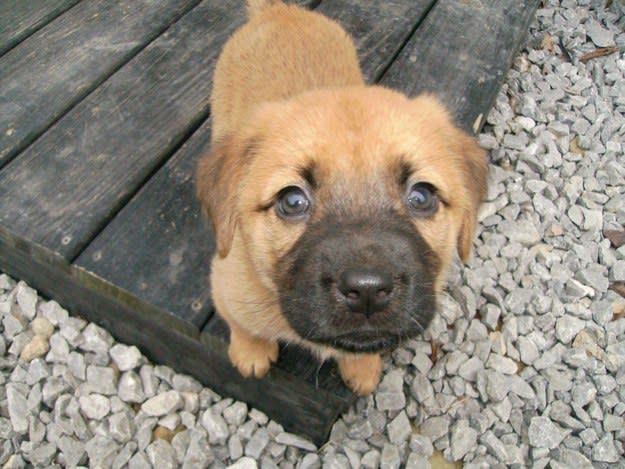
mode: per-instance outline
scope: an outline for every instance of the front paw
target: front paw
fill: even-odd
[[[228,350],[229,357],[232,363],[245,378],[250,376],[261,377],[267,373],[272,363],[276,362],[279,350],[277,343],[249,335],[243,332],[237,332],[231,331],[231,338]]]
[[[382,368],[382,361],[379,354],[364,354],[351,356],[346,355],[338,359],[338,364],[340,373],[343,380],[348,387],[357,394],[365,396],[370,394],[374,391],[378,384],[380,379]]]

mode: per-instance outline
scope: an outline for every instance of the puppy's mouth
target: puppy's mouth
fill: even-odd
[[[330,337],[316,338],[314,340],[315,342],[331,346],[334,348],[356,353],[370,353],[382,351],[396,346],[400,342],[400,337],[396,334],[381,331],[361,332],[355,331]]]

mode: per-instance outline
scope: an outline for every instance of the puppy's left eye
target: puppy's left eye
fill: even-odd
[[[437,210],[439,206],[440,200],[436,192],[436,188],[429,183],[419,182],[409,188],[406,198],[406,202],[413,215],[425,217],[433,215]]]
[[[277,215],[286,220],[293,221],[299,221],[307,216],[311,207],[311,203],[304,190],[296,186],[289,186],[279,191],[275,207],[276,207]]]

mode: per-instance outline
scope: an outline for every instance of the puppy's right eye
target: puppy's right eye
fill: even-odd
[[[304,190],[296,186],[288,186],[280,191],[278,194],[275,207],[279,217],[289,221],[299,221],[305,218],[310,211],[311,203]]]

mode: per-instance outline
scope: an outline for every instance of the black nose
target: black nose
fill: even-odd
[[[351,269],[343,272],[339,279],[338,286],[339,291],[343,294],[345,303],[351,311],[364,314],[368,317],[377,312],[381,311],[388,305],[393,288],[393,281],[392,277],[389,273],[372,270],[368,270]]]

